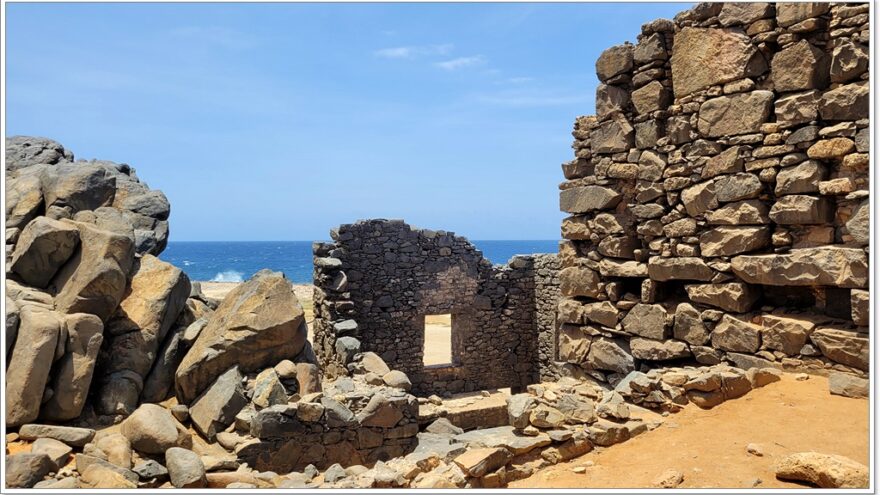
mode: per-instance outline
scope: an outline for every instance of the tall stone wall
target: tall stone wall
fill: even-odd
[[[637,42],[608,48],[597,60],[596,116],[578,117],[573,128],[575,159],[564,164],[559,206],[570,215],[562,223],[559,322],[557,357],[570,372],[585,372],[613,380],[637,367],[675,360],[693,360],[710,365],[725,359],[741,367],[768,366],[825,373],[829,368],[863,375],[868,371],[869,113],[868,48],[868,4],[788,3],[703,3],[668,20],[658,19],[643,26]]]
[[[502,387],[518,388],[538,381],[544,368],[550,368],[552,356],[547,350],[553,341],[557,290],[555,255],[516,256],[505,266],[494,266],[466,239],[449,232],[414,229],[402,221],[370,220],[341,226],[331,233],[334,243],[315,243],[315,349],[325,374],[332,376],[346,373],[340,354],[345,350],[337,341],[343,335],[360,340],[360,351],[371,351],[381,356],[391,368],[406,372],[417,394],[452,393]],[[424,316],[438,314],[452,314],[452,364],[448,366],[427,366],[423,364],[425,335]]]

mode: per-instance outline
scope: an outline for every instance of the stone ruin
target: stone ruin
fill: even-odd
[[[552,376],[554,319],[558,290],[556,259],[554,255],[516,256],[505,266],[494,266],[467,240],[448,232],[415,229],[401,221],[372,220],[341,226],[330,234],[335,242],[314,244],[315,266],[315,350],[324,371],[330,375],[345,374],[347,343],[356,338],[361,349],[377,353],[393,368],[405,372],[412,383],[414,392],[424,396],[435,394],[443,395],[507,387],[518,389]],[[452,314],[452,364],[425,366],[423,360],[425,341],[424,316],[436,314]]]
[[[832,394],[867,397],[869,362],[869,235],[868,4],[703,3],[674,17],[645,24],[636,43],[610,47],[597,60],[596,116],[578,117],[573,128],[575,159],[564,164],[559,206],[566,212],[558,254],[517,256],[495,267],[467,240],[448,232],[416,229],[399,220],[367,220],[341,226],[314,247],[315,319],[310,343],[303,310],[284,275],[263,270],[220,301],[206,297],[184,272],[157,258],[167,243],[170,206],[161,191],[150,190],[130,166],[103,161],[78,161],[60,144],[44,138],[8,137],[6,161],[6,442],[29,441],[30,452],[6,456],[6,487],[89,488],[502,487],[543,467],[627,440],[662,424],[663,416],[691,403],[706,409],[778,380],[782,370],[828,375]],[[866,487],[868,470],[852,461],[799,453],[781,463],[776,476],[826,487]],[[452,363],[440,366],[424,365],[425,315],[452,314]],[[831,476],[818,476],[830,461],[844,467]]]

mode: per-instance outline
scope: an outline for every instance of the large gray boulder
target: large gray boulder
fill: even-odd
[[[197,431],[210,441],[214,441],[216,434],[222,431],[235,420],[235,417],[248,402],[242,387],[242,376],[237,367],[232,367],[217,378],[217,380],[196,399],[189,409],[192,424]]]
[[[178,399],[183,403],[189,404],[223,372],[237,364],[242,372],[261,370],[271,366],[285,359],[291,359],[301,352],[306,342],[307,330],[303,310],[293,291],[292,283],[280,273],[263,270],[231,291],[212,315],[181,363],[176,374],[176,389]]]
[[[178,423],[167,409],[155,404],[143,404],[122,423],[121,432],[130,442],[133,449],[148,454],[161,454],[174,446],[189,447],[192,443],[192,439],[183,426]]]
[[[135,272],[117,311],[107,324],[107,330],[110,335],[102,353],[103,374],[98,409],[102,414],[128,414],[136,407],[143,388],[143,381],[149,373],[161,342],[184,308],[190,289],[190,280],[180,269],[151,255],[144,255],[135,266]]]
[[[74,157],[73,153],[66,149],[59,143],[48,138],[25,136],[13,136],[6,139],[5,169],[9,172],[14,171],[38,164],[54,164],[73,161]]]
[[[15,346],[12,353],[6,377],[6,426],[11,427],[18,426],[35,420],[39,415],[44,389],[47,384],[63,322],[60,314],[33,306],[26,306],[21,309],[21,319]]]
[[[165,453],[165,464],[169,474],[171,481],[175,488],[205,488],[207,485],[205,467],[200,458],[196,453],[186,449],[177,447],[171,447]]]
[[[40,416],[45,420],[56,421],[67,421],[77,418],[82,411],[91,385],[97,359],[103,339],[103,324],[97,316],[83,313],[64,316],[64,322],[67,338],[65,355],[55,365],[55,370],[50,384],[54,394],[42,407]]]
[[[43,479],[54,467],[49,457],[45,454],[25,453],[18,453],[20,454],[7,455],[5,460],[6,468],[5,484],[7,488],[30,488]]]
[[[58,270],[73,254],[79,242],[79,231],[75,226],[44,217],[37,217],[26,226],[19,236],[10,266],[11,270],[19,276],[28,285],[39,288],[45,288]]]

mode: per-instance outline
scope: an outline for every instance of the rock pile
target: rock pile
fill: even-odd
[[[771,367],[825,374],[834,371],[865,378],[868,368],[868,227],[869,223],[868,4],[703,3],[668,20],[660,19],[643,25],[637,43],[610,47],[597,60],[596,116],[578,117],[573,130],[575,159],[564,164],[559,207],[571,215],[562,222],[560,289],[558,355],[570,375],[585,374],[614,382],[633,370],[686,359],[709,365],[727,361],[744,368]]]

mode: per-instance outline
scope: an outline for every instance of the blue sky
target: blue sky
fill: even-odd
[[[671,18],[690,4],[6,4],[7,64],[6,133],[53,137],[81,157],[107,159],[135,165],[142,180],[166,193],[172,203],[171,240],[324,240],[333,226],[363,218],[402,218],[419,227],[450,230],[474,239],[555,239],[559,237],[558,184],[563,179],[559,165],[572,157],[570,130],[576,115],[593,113],[596,78],[593,64],[603,48],[636,38],[641,24],[659,17]]]

